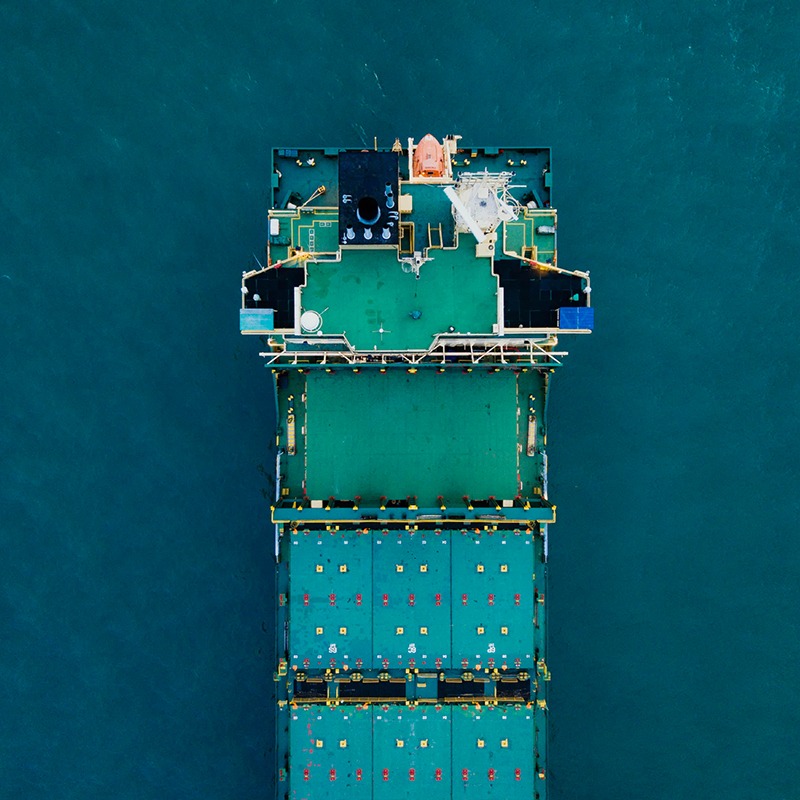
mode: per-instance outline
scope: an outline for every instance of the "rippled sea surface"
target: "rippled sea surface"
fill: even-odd
[[[389,144],[397,136],[460,132],[468,143],[551,145],[562,265],[592,270],[597,333],[568,342],[574,352],[555,381],[550,407],[551,496],[559,506],[550,546],[551,800],[796,798],[800,778],[795,741],[800,724],[800,560],[798,544],[799,237],[798,168],[800,13],[790,4],[739,2],[609,2],[590,11],[562,3],[324,3],[276,1],[142,3],[0,2],[0,149],[0,234],[0,796],[11,798],[260,798],[271,794],[271,543],[264,497],[271,460],[272,393],[254,343],[237,335],[238,278],[264,243],[271,146]]]

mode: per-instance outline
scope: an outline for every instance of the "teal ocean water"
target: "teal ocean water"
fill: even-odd
[[[551,401],[551,491],[560,511],[550,542],[551,800],[798,798],[797,732],[800,728],[800,583],[798,471],[800,180],[798,165],[800,20],[796,6],[763,2],[610,2],[592,7],[560,3],[313,3],[307,1],[126,3],[89,1],[0,2],[0,235],[0,553],[0,798],[43,798],[260,798],[271,792],[271,554],[263,466],[270,464],[271,393],[254,344],[237,336],[238,277],[264,243],[271,146],[389,143],[397,136],[460,132],[468,142],[551,145],[562,264],[591,269],[599,323],[594,337],[576,339]]]

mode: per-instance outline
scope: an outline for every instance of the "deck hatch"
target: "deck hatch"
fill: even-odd
[[[368,531],[350,529],[333,532],[297,532],[293,534],[289,578],[289,662],[294,669],[405,670],[488,668],[509,671],[534,667],[538,650],[544,649],[543,632],[533,624],[536,613],[535,597],[544,596],[543,571],[536,568],[542,557],[542,539],[525,530],[507,533],[466,529],[415,531]],[[358,686],[344,692],[349,696],[359,696]],[[406,567],[401,573],[396,570],[398,562]],[[346,573],[337,567],[346,562]],[[478,562],[485,568],[476,572]]]

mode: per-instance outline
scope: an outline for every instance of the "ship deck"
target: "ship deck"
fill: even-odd
[[[491,334],[498,317],[497,300],[497,279],[487,258],[476,262],[474,245],[451,250],[437,250],[435,260],[422,265],[420,278],[402,270],[395,249],[381,249],[346,251],[340,261],[308,264],[308,284],[302,294],[302,308],[322,313],[325,331],[343,332],[352,346],[359,350],[427,350],[435,336],[451,327],[458,333]],[[413,311],[421,312],[418,320],[412,317]]]
[[[287,497],[306,497],[316,501],[360,499],[362,504],[376,506],[382,501],[415,498],[418,506],[463,505],[463,498],[509,500],[533,495],[540,484],[543,435],[543,379],[539,372],[495,371],[477,368],[468,372],[428,369],[413,372],[403,369],[368,375],[347,369],[330,372],[319,370],[285,375],[278,408],[283,422],[293,413],[293,454],[284,456],[285,481],[281,481]],[[536,453],[527,456],[528,418],[531,402],[536,413]],[[288,436],[287,423],[281,436]]]

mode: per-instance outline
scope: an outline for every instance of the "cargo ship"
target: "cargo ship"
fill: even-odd
[[[559,266],[550,148],[467,146],[458,135],[426,136],[383,147],[274,149],[266,253],[241,278],[240,331],[261,338],[263,365],[272,372],[277,420],[271,521],[277,577],[275,689],[275,795],[279,800],[441,798],[546,798],[548,781],[547,561],[549,528],[557,514],[548,492],[547,415],[549,381],[566,354],[560,342],[566,334],[590,334],[594,321],[589,273]]]

